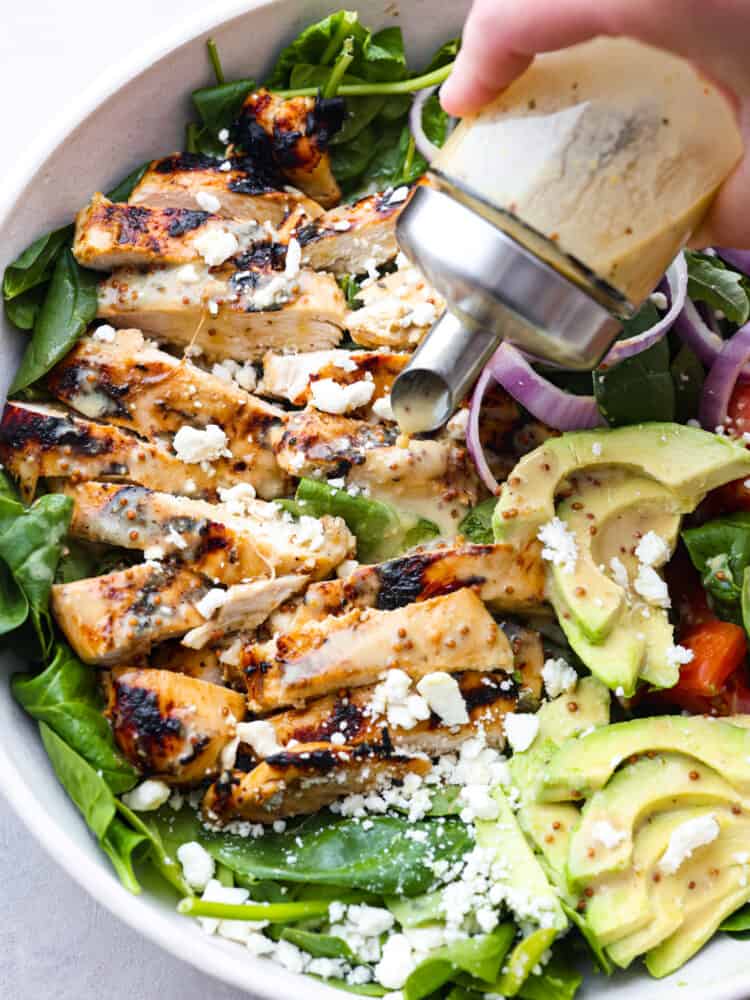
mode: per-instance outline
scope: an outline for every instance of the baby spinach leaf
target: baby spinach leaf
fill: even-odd
[[[498,926],[492,933],[461,940],[438,949],[432,953],[409,975],[403,988],[404,1000],[420,1000],[431,995],[461,971],[479,981],[476,987],[486,989],[486,984],[494,982],[499,972],[516,932],[514,925],[509,923]]]
[[[70,249],[64,249],[58,258],[47,295],[36,319],[33,335],[11,386],[10,392],[21,390],[45,375],[55,364],[65,356],[95,317],[97,308],[97,273],[79,267]]]
[[[674,385],[675,401],[675,420],[680,423],[684,423],[688,420],[697,416],[705,376],[705,372],[702,364],[695,353],[686,345],[682,345],[670,365],[670,371]]]
[[[345,145],[355,138],[380,112],[389,99],[383,95],[373,95],[361,97],[353,97],[346,99],[346,118],[340,130],[331,137],[330,146],[333,148],[339,145]],[[301,88],[313,86],[322,88],[328,81],[331,71],[329,67],[300,64],[293,68],[290,79],[291,88]],[[346,73],[343,78],[342,83],[364,83],[363,78]]]
[[[102,712],[103,704],[97,688],[96,673],[92,668],[81,663],[66,644],[58,643],[52,663],[39,675],[18,674],[13,677],[12,690],[15,698],[32,717],[48,726],[97,771],[115,794],[131,789],[137,781],[137,772],[122,756],[115,745],[110,727]]]
[[[384,997],[389,991],[375,983],[371,983],[360,985],[351,984],[344,980],[332,979],[326,979],[325,985],[354,995],[379,998]]]
[[[497,503],[496,498],[492,497],[478,504],[467,513],[458,526],[459,533],[463,535],[471,542],[477,544],[494,544],[494,535],[492,525],[492,516]]]
[[[362,562],[375,562],[395,555],[414,545],[439,535],[439,529],[434,523],[426,519],[400,514],[388,504],[364,496],[353,496],[344,489],[338,489],[320,481],[302,478],[298,486],[294,504],[296,513],[320,517],[326,514],[342,517],[357,539],[357,557]]]
[[[57,776],[61,783],[112,862],[116,872],[125,888],[134,893],[138,893],[140,888],[133,871],[133,852],[147,841],[143,835],[128,829],[116,816],[117,803],[112,791],[102,776],[52,729],[44,722],[39,722],[39,728],[43,744]]]
[[[327,66],[332,65],[345,39],[350,36],[355,43],[356,61],[360,62],[362,49],[369,36],[369,32],[358,23],[358,14],[354,11],[341,10],[305,28],[288,46],[281,51],[273,68],[264,85],[271,89],[282,89],[288,87],[292,70],[297,63],[304,63]]]
[[[3,295],[6,301],[11,300],[46,281],[50,278],[54,264],[61,250],[70,244],[73,234],[73,225],[67,225],[39,237],[22,252],[5,270],[3,281]]]
[[[453,38],[442,44],[434,54],[422,71],[423,75],[453,62],[457,56],[460,46],[460,38]]]
[[[750,514],[738,513],[710,521],[700,526],[683,531],[682,536],[693,564],[701,575],[702,584],[712,599],[716,610],[720,617],[737,622],[740,615],[740,604],[744,572],[750,565]]]
[[[332,169],[337,180],[342,184],[360,177],[372,159],[376,149],[375,134],[371,127],[366,126],[350,141],[345,145],[332,146],[330,150]]]
[[[5,312],[7,317],[19,330],[32,330],[46,293],[46,285],[40,284],[5,302]]]
[[[192,890],[185,881],[182,875],[182,870],[176,856],[176,847],[173,855],[167,849],[156,826],[149,822],[133,811],[118,799],[115,804],[118,811],[148,844],[148,856],[153,866],[172,887],[181,895],[187,897],[193,895]]]
[[[692,251],[684,251],[688,269],[688,294],[692,300],[705,302],[714,308],[722,311],[731,322],[742,325],[750,318],[750,302],[744,276],[730,268],[718,257]]]
[[[0,561],[0,635],[5,635],[19,627],[26,621],[29,609],[28,601],[23,591],[17,583],[7,565]]]
[[[348,308],[353,310],[361,307],[362,302],[359,296],[361,290],[360,285],[356,278],[353,274],[346,274],[338,277],[337,281],[346,299]]]
[[[285,927],[280,934],[281,940],[286,940],[315,957],[322,957],[343,958],[351,960],[355,957],[346,942],[335,936],[310,931],[295,927]]]
[[[365,42],[363,49],[361,71],[363,76],[369,81],[386,82],[404,79],[408,73],[402,32],[399,26],[390,26],[374,34]]]
[[[750,936],[750,905],[745,905],[730,916],[720,925],[719,930],[730,934],[734,937],[744,939]]]
[[[385,904],[401,926],[406,928],[417,927],[423,924],[441,920],[445,916],[442,903],[443,895],[440,890],[409,898],[398,897],[389,897],[385,899]]]
[[[230,129],[239,113],[245,98],[256,87],[253,80],[245,78],[199,89],[193,92],[192,100],[202,124],[190,123],[188,134],[190,138],[188,151],[223,157],[227,143],[219,140],[218,133],[224,129]]]
[[[578,971],[568,966],[559,958],[554,955],[544,967],[542,973],[530,975],[525,981],[518,994],[521,1000],[573,1000],[582,982],[582,977]]]

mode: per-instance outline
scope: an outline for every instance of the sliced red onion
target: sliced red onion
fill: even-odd
[[[745,250],[725,248],[715,248],[719,257],[728,263],[734,268],[746,275],[750,275],[750,250]]]
[[[549,426],[559,430],[577,430],[603,426],[605,422],[593,396],[578,396],[567,392],[552,384],[534,369],[517,349],[506,342],[501,345],[489,361],[487,366],[495,380],[532,414]]]
[[[476,384],[471,398],[469,410],[469,418],[466,436],[467,446],[480,478],[493,495],[498,495],[500,487],[493,475],[486,461],[479,434],[479,418],[485,393],[493,379],[489,366],[485,366]]]
[[[601,362],[600,367],[607,368],[619,363],[647,349],[660,340],[669,332],[683,308],[687,295],[688,277],[687,266],[684,256],[681,252],[671,264],[665,275],[670,297],[670,307],[663,317],[651,328],[629,339],[616,342]]]
[[[725,341],[704,383],[699,410],[699,420],[704,428],[713,432],[726,423],[728,405],[739,376],[750,357],[750,323],[746,323],[729,340]]]
[[[422,122],[424,106],[428,98],[437,90],[437,85],[416,92],[409,114],[409,125],[411,133],[414,138],[416,148],[429,164],[436,157],[440,150],[425,134]]]
[[[674,327],[676,333],[694,352],[702,363],[708,367],[712,368],[727,342],[721,336],[710,328],[702,318],[697,307],[691,300],[687,299],[680,315],[675,322]],[[750,381],[750,365],[745,365],[738,378],[742,381]]]

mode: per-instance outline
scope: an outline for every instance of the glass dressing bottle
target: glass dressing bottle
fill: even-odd
[[[716,192],[743,154],[743,146],[734,110],[723,93],[682,58],[628,39],[600,39],[538,57],[526,72],[480,113],[462,120],[429,167],[430,183],[417,191],[398,222],[398,239],[405,252],[446,298],[449,305],[394,386],[391,403],[404,430],[434,430],[455,410],[499,342],[504,338],[542,360],[574,369],[594,368],[617,335],[621,320],[632,315],[656,286],[673,258],[698,228]]]

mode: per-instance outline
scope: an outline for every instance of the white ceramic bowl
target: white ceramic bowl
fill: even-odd
[[[310,22],[336,8],[329,0],[262,0],[237,4],[212,4],[212,12],[175,30],[99,80],[61,120],[56,130],[32,152],[0,195],[0,267],[4,267],[36,235],[70,220],[94,190],[105,190],[144,160],[181,148],[190,90],[208,82],[204,43],[209,36],[216,37],[228,76],[262,75],[277,49]],[[15,810],[46,849],[90,894],[137,930],[203,971],[267,1000],[300,996],[307,1000],[340,998],[345,995],[252,956],[229,942],[205,936],[192,921],[176,916],[173,899],[149,893],[134,897],[121,888],[105,858],[53,774],[34,725],[13,702],[7,682],[0,683],[0,786]],[[750,945],[720,937],[678,974],[658,983],[641,974],[620,975],[606,984],[601,977],[591,979],[584,993],[586,1000],[738,1000],[750,996]],[[470,0],[362,0],[347,5],[359,9],[363,22],[376,27],[399,23],[416,64],[460,28]],[[4,393],[17,364],[23,339],[2,319],[0,393]],[[6,678],[23,664],[6,655],[1,674]]]

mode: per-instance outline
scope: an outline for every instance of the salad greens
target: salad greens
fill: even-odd
[[[295,516],[308,515],[316,517],[327,515],[342,517],[357,540],[357,558],[364,563],[381,561],[439,535],[439,528],[432,521],[397,512],[391,505],[360,495],[354,496],[345,489],[336,488],[325,482],[303,478],[298,485],[294,501],[279,501],[280,505]]]
[[[460,523],[458,529],[460,534],[464,535],[468,541],[477,544],[494,544],[494,535],[492,525],[492,517],[496,504],[496,499],[492,497],[479,503],[467,513]]]
[[[681,533],[693,564],[700,574],[702,584],[715,606],[720,617],[730,621],[742,623],[742,610],[741,601],[746,577],[750,568],[750,513],[737,513],[709,521],[701,526],[690,528]]]
[[[488,934],[457,941],[436,950],[412,972],[403,987],[404,1000],[420,1000],[431,995],[461,971],[475,979],[490,984],[494,983],[500,971],[504,959],[515,936],[516,930],[513,924],[507,923],[501,925]]]
[[[713,308],[721,311],[729,321],[738,325],[744,324],[750,317],[750,300],[748,279],[729,267],[718,256],[692,251],[684,251],[688,267],[688,294],[692,300],[706,303]]]

